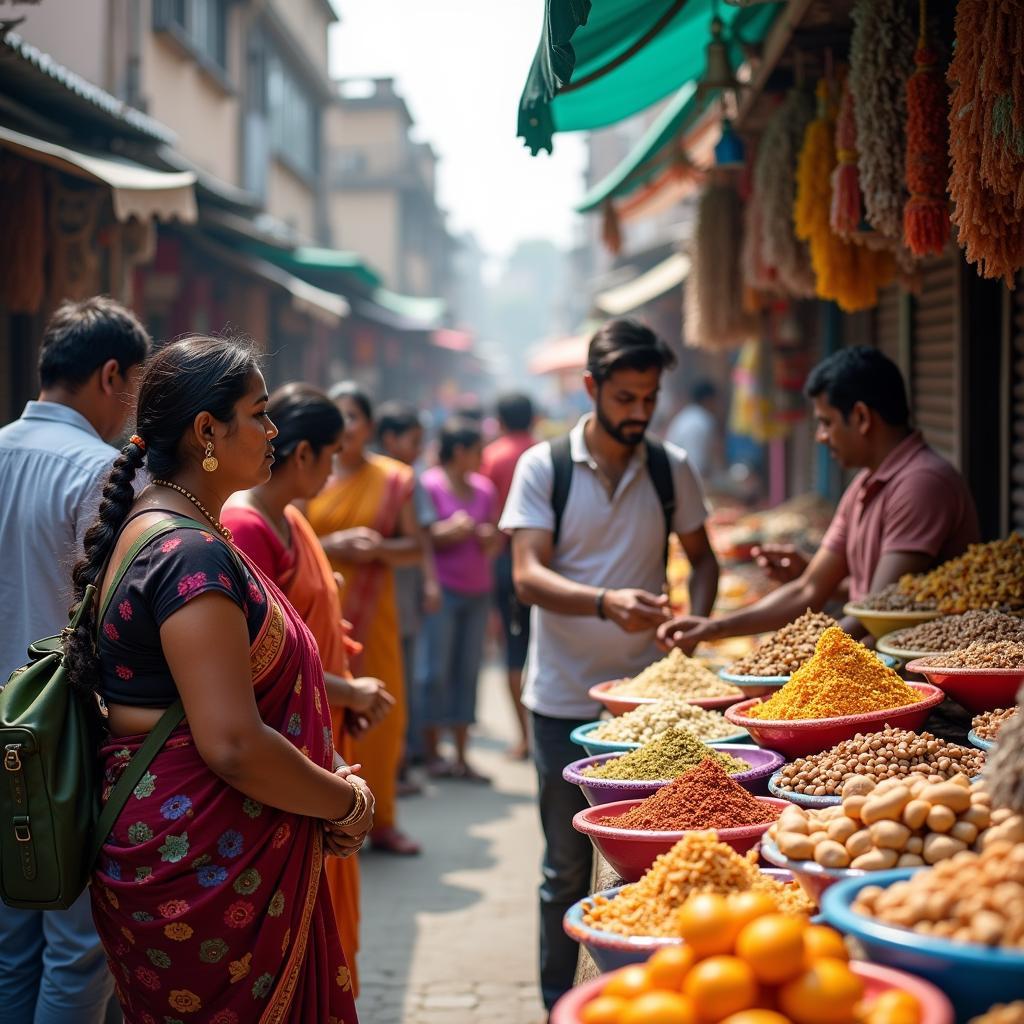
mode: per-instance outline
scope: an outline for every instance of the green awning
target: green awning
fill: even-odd
[[[725,25],[725,37],[732,42],[735,62],[736,37],[752,43],[761,39],[784,3],[769,3],[741,9],[702,0],[545,0],[545,20],[542,36],[520,100],[517,132],[534,155],[542,149],[551,151],[554,132],[592,129],[616,123],[646,108],[700,77],[703,71],[714,9]]]
[[[371,294],[372,300],[386,309],[412,321],[419,321],[432,327],[439,327],[446,310],[446,301],[440,298],[409,296],[395,293],[378,286]]]
[[[369,288],[379,287],[381,281],[380,276],[355,252],[318,247],[302,246],[287,250],[252,241],[245,244],[247,250],[284,268],[297,275],[343,273]]]

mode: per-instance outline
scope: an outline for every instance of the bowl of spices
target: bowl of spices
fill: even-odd
[[[616,680],[598,684],[590,688],[588,694],[593,700],[603,703],[611,714],[619,715],[651,701],[680,699],[706,709],[723,708],[741,699],[744,695],[740,689],[723,681],[699,659],[687,657],[680,649],[673,649],[667,656],[649,666],[633,678]]]
[[[1024,682],[1024,642],[1003,640],[991,642],[975,642],[964,648],[914,660],[907,665],[908,671],[920,673],[954,700],[974,714],[1013,704],[1018,690]]]
[[[976,715],[972,721],[972,727],[968,734],[968,740],[974,746],[984,751],[991,751],[995,747],[1001,728],[1016,715],[1018,709],[1016,705],[1008,708],[999,708]]]
[[[877,642],[877,650],[896,657],[905,662],[935,654],[961,649],[973,643],[1001,641],[1024,641],[1024,618],[992,610],[972,610],[961,614],[945,615],[915,627],[902,629],[886,635]]]
[[[664,734],[670,728],[682,728],[706,742],[727,743],[737,743],[749,737],[748,733],[727,722],[722,715],[717,715],[720,721],[711,728],[695,729],[692,724],[681,723],[668,726],[639,741],[610,740],[599,738],[607,734],[618,735],[618,730],[612,729],[604,730],[602,726],[612,726],[627,716],[623,716],[606,721],[595,721],[578,727],[570,733],[570,740],[582,747],[589,756],[604,753],[625,753],[638,748]],[[693,710],[704,711],[697,708]]]
[[[755,796],[734,781],[718,762],[709,758],[648,797],[591,807],[577,813],[571,822],[576,830],[590,837],[593,845],[624,880],[636,881],[661,853],[667,852],[687,831],[713,829],[718,839],[742,854],[753,848],[764,833],[788,804],[783,800]]]
[[[874,654],[839,628],[831,627],[820,636],[813,654],[776,693],[767,699],[753,698],[727,709],[724,717],[738,727],[746,728],[756,742],[791,757],[816,753],[864,731],[887,724],[915,730],[922,725],[930,710],[943,701],[942,691],[928,684],[906,682],[894,671],[881,663]]]

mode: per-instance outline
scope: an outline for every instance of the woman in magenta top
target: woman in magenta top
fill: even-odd
[[[431,774],[486,782],[466,761],[468,730],[475,718],[477,680],[482,660],[492,584],[492,560],[501,545],[496,525],[497,505],[494,485],[479,473],[483,440],[477,424],[460,418],[445,425],[440,434],[439,465],[422,474],[421,483],[437,509],[438,521],[431,527],[438,577],[443,593],[442,608],[428,619],[424,627],[419,690],[428,770]],[[450,764],[440,757],[438,742],[442,729],[451,729],[455,747],[455,762]]]

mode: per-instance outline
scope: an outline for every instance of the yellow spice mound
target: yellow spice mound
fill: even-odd
[[[886,709],[903,707],[921,701],[921,696],[894,671],[888,668],[868,649],[836,626],[827,629],[818,640],[814,653],[770,699],[752,707],[747,713],[751,717],[770,720],[820,719],[861,714]]]

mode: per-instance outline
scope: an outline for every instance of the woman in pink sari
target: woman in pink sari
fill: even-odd
[[[91,886],[95,923],[107,953],[127,1024],[319,1022],[354,1024],[356,1018],[350,975],[340,943],[324,872],[324,856],[354,853],[372,824],[373,800],[366,786],[334,751],[330,710],[316,644],[301,619],[275,585],[231,545],[230,534],[217,520],[226,497],[269,478],[275,428],[266,415],[267,390],[251,347],[234,342],[193,337],[164,347],[148,367],[139,392],[138,431],[115,462],[74,578],[77,597],[92,583],[108,601],[95,648],[96,621],[84,623],[70,640],[67,663],[73,686],[97,689],[108,710],[109,740],[101,754],[110,787],[168,706],[181,697],[186,716],[155,757],[104,841]],[[144,544],[121,579],[113,581],[113,569],[147,528],[171,518],[175,526]],[[132,478],[145,461],[153,482],[135,498]]]

